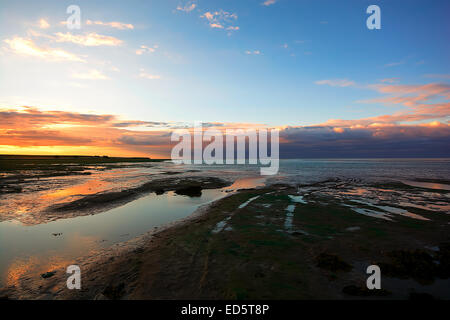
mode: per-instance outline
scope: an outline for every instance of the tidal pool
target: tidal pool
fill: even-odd
[[[27,226],[13,220],[0,222],[0,287],[5,286],[15,285],[20,278],[29,274],[35,276],[59,267],[71,265],[77,258],[84,256],[97,249],[106,248],[113,244],[131,239],[152,229],[188,216],[194,212],[200,205],[210,202],[226,195],[225,191],[218,189],[203,190],[201,197],[190,197],[177,195],[173,192],[168,192],[162,195],[150,194],[124,205],[99,214],[58,220],[43,224]]]

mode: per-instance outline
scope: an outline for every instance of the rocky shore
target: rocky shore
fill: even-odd
[[[138,238],[118,244],[89,257],[81,258],[79,262],[82,272],[82,290],[67,290],[66,285],[67,276],[64,268],[47,271],[53,273],[48,277],[37,275],[21,280],[19,286],[1,289],[0,296],[10,299],[420,299],[450,299],[450,217],[448,213],[449,191],[412,187],[399,183],[369,184],[354,180],[344,181],[333,179],[309,185],[274,185],[239,191],[201,208],[188,218],[154,230]],[[368,290],[366,286],[367,267],[374,264],[381,266],[382,290]],[[168,181],[167,188],[172,188]]]

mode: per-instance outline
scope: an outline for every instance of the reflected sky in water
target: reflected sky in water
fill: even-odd
[[[416,178],[436,179],[450,177],[450,159],[430,160],[353,160],[282,160],[279,175],[272,177],[260,177],[259,166],[181,166],[165,163],[154,164],[148,167],[129,167],[102,171],[90,168],[90,175],[80,176],[51,177],[34,181],[30,180],[23,183],[23,192],[3,195],[0,199],[0,246],[0,287],[4,285],[17,285],[20,278],[28,275],[39,276],[39,274],[72,264],[78,258],[116,243],[129,240],[154,228],[190,215],[198,206],[219,198],[234,190],[256,187],[272,182],[295,182],[304,183],[318,181],[331,177],[350,178],[360,178],[364,180],[399,180],[414,186],[449,190],[450,186],[444,184],[412,181]],[[169,192],[162,195],[150,194],[124,205],[96,215],[65,218],[63,212],[58,220],[48,222],[48,218],[39,214],[48,206],[55,203],[71,201],[89,194],[106,191],[114,191],[135,186],[152,179],[167,178],[166,171],[174,173],[181,171],[182,175],[217,176],[232,180],[239,178],[232,186],[217,190],[203,190],[201,197],[192,197],[182,196]],[[447,202],[428,204],[427,198],[437,198],[433,192],[424,192],[419,195],[401,195],[397,200],[407,206],[441,211],[449,207]],[[365,202],[371,199],[370,193],[379,201],[385,198],[387,202],[393,194],[393,190],[357,188],[340,189],[340,197],[362,197]],[[389,212],[397,209],[385,206]],[[331,195],[336,196],[336,191],[330,190]],[[395,213],[406,215],[403,211]]]
[[[160,195],[150,194],[132,202],[100,214],[59,220],[37,225],[27,226],[15,221],[5,221],[0,224],[0,250],[1,254],[0,267],[1,280],[0,285],[16,285],[19,277],[29,273],[36,275],[49,271],[57,267],[70,265],[78,258],[100,248],[109,246],[115,243],[131,239],[154,228],[190,215],[198,206],[214,200],[227,194],[219,190],[203,190],[201,197],[192,197],[180,196],[170,192]]]

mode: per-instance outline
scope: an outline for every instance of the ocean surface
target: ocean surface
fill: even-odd
[[[213,165],[175,165],[169,162],[140,164],[128,164],[122,168],[107,170],[101,170],[97,167],[88,168],[90,175],[72,176],[63,176],[33,179],[33,173],[21,183],[22,192],[0,195],[0,287],[18,285],[21,278],[47,272],[71,264],[79,257],[114,244],[132,239],[153,229],[188,216],[194,212],[198,207],[227,195],[230,191],[280,182],[305,184],[331,178],[352,179],[363,181],[399,181],[414,187],[450,190],[450,186],[445,180],[450,180],[450,159],[364,159],[312,160],[281,160],[278,175],[261,177],[258,165]],[[52,216],[50,220],[43,212],[50,205],[72,201],[87,195],[99,192],[115,191],[139,185],[152,179],[179,177],[175,175],[163,175],[168,172],[172,172],[184,176],[215,176],[236,182],[230,187],[203,191],[201,197],[187,197],[170,192],[160,195],[152,193],[118,207],[94,215],[76,216]]]

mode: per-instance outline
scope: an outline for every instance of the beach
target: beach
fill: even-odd
[[[73,175],[55,178],[62,191],[56,197],[54,187],[49,190],[34,190],[41,182],[26,182],[20,187],[26,192],[1,194],[0,201],[15,199],[26,203],[21,197],[34,198],[20,213],[2,206],[1,230],[22,231],[34,234],[35,247],[42,240],[42,249],[33,248],[32,260],[25,249],[19,254],[6,249],[14,245],[15,238],[2,231],[2,243],[8,255],[2,254],[3,282],[0,296],[9,299],[409,299],[423,298],[450,299],[449,260],[450,250],[449,181],[438,177],[448,169],[448,160],[436,160],[425,165],[428,169],[419,175],[414,161],[376,161],[362,160],[299,161],[287,160],[278,177],[260,178],[253,169],[213,166],[177,166],[167,163],[129,164],[107,169],[85,168],[74,182]],[[82,290],[69,290],[66,286],[66,267],[73,264],[79,265],[82,271]],[[380,266],[382,274],[382,290],[369,291],[366,287],[367,267],[374,264]],[[317,176],[311,168],[318,167],[321,174]],[[397,172],[393,177],[386,166]],[[13,229],[10,224],[20,225],[20,229]],[[353,168],[351,176],[346,172],[349,167]],[[132,227],[126,223],[138,220]],[[378,174],[380,170],[386,173],[385,177]],[[95,177],[96,185],[88,178]],[[50,225],[55,227],[39,230]]]

